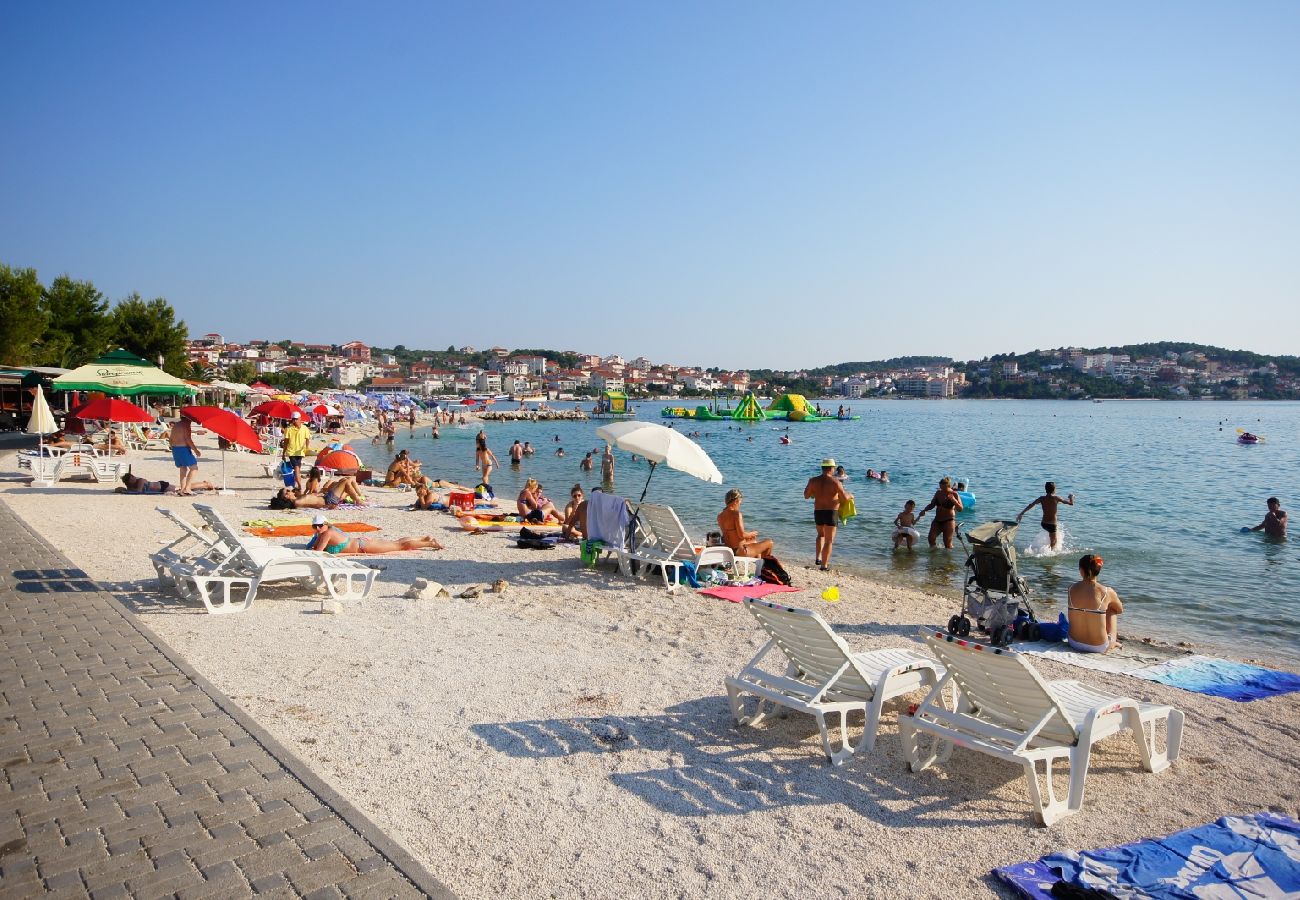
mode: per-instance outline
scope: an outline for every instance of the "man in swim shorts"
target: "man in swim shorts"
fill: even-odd
[[[1051,549],[1056,551],[1059,541],[1059,535],[1058,508],[1061,503],[1074,506],[1074,493],[1070,494],[1067,498],[1063,499],[1056,495],[1056,484],[1050,481],[1045,483],[1045,494],[1034,500],[1023,509],[1017,517],[1018,524],[1026,513],[1037,504],[1042,506],[1042,516],[1041,527],[1048,533]]]
[[[1280,500],[1276,497],[1269,497],[1267,502],[1268,511],[1260,524],[1249,529],[1251,531],[1264,531],[1266,535],[1281,540],[1285,540],[1288,519],[1287,514],[1280,506]]]
[[[192,437],[190,421],[182,417],[171,428],[169,441],[174,462],[180,472],[176,491],[178,495],[186,496],[191,493],[191,482],[197,471],[198,462],[197,458],[202,454],[195,445]]]
[[[809,480],[805,488],[804,498],[814,500],[814,518],[817,534],[815,548],[815,564],[823,571],[828,571],[836,530],[839,524],[839,509],[841,502],[851,497],[833,474],[837,464],[834,459],[826,458],[821,463],[821,474]]]

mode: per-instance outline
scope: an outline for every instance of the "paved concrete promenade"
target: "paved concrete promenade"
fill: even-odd
[[[288,897],[380,897],[451,896],[431,875],[160,642],[143,625],[0,503],[0,833],[0,896],[185,897],[234,897],[260,891]]]

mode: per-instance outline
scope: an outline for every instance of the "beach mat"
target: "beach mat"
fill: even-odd
[[[1135,677],[1198,693],[1244,702],[1300,691],[1300,675],[1203,655],[1187,655],[1170,648],[1131,642],[1104,654],[1080,653],[1059,642],[1038,641],[1013,644],[1015,650],[1067,665]]]
[[[1194,692],[1245,702],[1300,691],[1300,675],[1239,662],[1200,655],[1195,655],[1152,666],[1130,674],[1136,677]]]
[[[734,603],[740,603],[747,597],[757,599],[774,593],[789,592],[794,592],[801,589],[788,586],[764,583],[760,585],[748,586],[737,585],[733,586],[726,586],[703,589],[698,592],[703,595],[725,600]]]
[[[1052,887],[1058,882],[1082,888],[1101,889],[1118,898],[1154,898],[1184,900],[1202,898],[1275,898],[1300,896],[1300,822],[1283,815],[1265,812],[1243,816],[1226,816],[1214,822],[1165,836],[1087,852],[1061,851],[1033,861],[993,869],[994,875],[1022,896],[1034,900],[1053,900]]]
[[[302,522],[287,524],[244,526],[243,531],[261,537],[295,537],[310,536],[314,534],[314,529],[309,519]],[[332,527],[343,532],[356,533],[374,532],[381,530],[379,527],[361,522],[329,522]]]
[[[1121,647],[1106,653],[1082,653],[1071,649],[1067,643],[1046,641],[1024,642],[1017,641],[1011,646],[1013,650],[1072,666],[1118,674],[1132,674],[1154,665],[1171,661],[1185,655],[1182,651],[1161,646],[1144,644],[1139,641],[1124,642]]]

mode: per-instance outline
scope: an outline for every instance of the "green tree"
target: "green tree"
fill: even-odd
[[[253,364],[245,360],[238,360],[225,367],[225,379],[235,384],[251,384],[256,377],[256,371]]]
[[[48,319],[38,356],[44,364],[68,368],[73,368],[95,359],[107,349],[113,326],[108,302],[90,281],[76,281],[66,275],[60,275],[43,291],[40,307]]]
[[[155,363],[161,355],[164,361],[162,367],[168,372],[179,377],[184,375],[188,368],[186,347],[188,332],[185,322],[176,320],[174,308],[162,297],[144,301],[137,292],[127,298],[119,302],[113,311],[112,343]]]
[[[274,377],[274,384],[287,393],[297,393],[305,388],[309,378],[306,374],[299,372],[278,372]]]
[[[186,380],[205,382],[210,382],[213,378],[213,373],[205,363],[201,361],[196,360],[189,363],[187,371],[184,376]]]
[[[33,358],[35,345],[45,331],[47,318],[40,306],[42,288],[35,269],[14,269],[0,263],[0,364],[21,365]]]

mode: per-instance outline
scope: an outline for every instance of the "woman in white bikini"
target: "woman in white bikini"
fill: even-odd
[[[1068,594],[1069,645],[1078,652],[1103,653],[1120,646],[1117,635],[1117,618],[1123,611],[1123,606],[1115,591],[1097,582],[1103,563],[1101,556],[1087,554],[1078,561],[1081,580],[1070,587]]]

